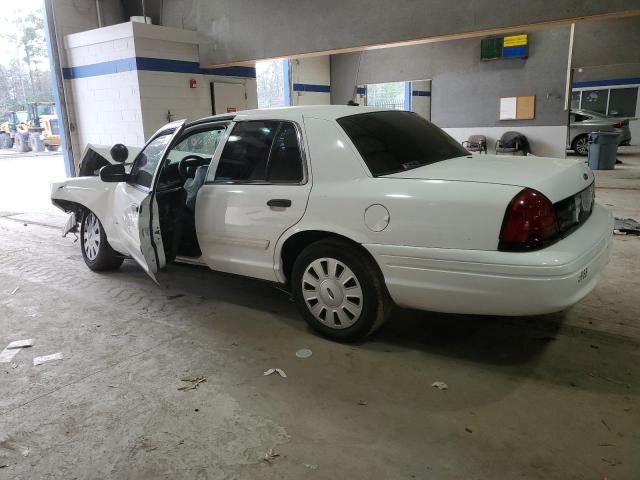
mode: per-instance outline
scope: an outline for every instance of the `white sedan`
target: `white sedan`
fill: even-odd
[[[592,291],[608,261],[613,224],[611,213],[594,203],[594,175],[580,160],[533,157],[472,156],[442,130],[413,113],[347,106],[316,106],[249,111],[211,117],[193,122],[172,122],[158,131],[128,166],[116,163],[101,168],[100,175],[74,178],[52,185],[52,203],[72,214],[67,230],[80,226],[81,250],[87,266],[95,271],[118,268],[126,256],[135,259],[154,280],[160,268],[175,260],[207,264],[211,269],[287,284],[304,318],[315,330],[334,340],[351,341],[364,337],[383,323],[393,305],[442,312],[494,315],[532,315],[564,310]],[[119,144],[111,150],[115,162],[127,160],[127,148]]]

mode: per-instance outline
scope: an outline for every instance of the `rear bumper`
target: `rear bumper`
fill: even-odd
[[[613,217],[609,211],[597,205],[593,213],[585,224],[566,238],[542,250],[526,253],[378,245],[364,245],[377,261],[383,273],[388,290],[396,304],[403,307],[452,313],[495,315],[537,315],[563,310],[579,301],[595,287],[609,259],[610,245],[613,229]]]

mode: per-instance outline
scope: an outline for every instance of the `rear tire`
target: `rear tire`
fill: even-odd
[[[583,156],[588,156],[588,135],[580,135],[574,139],[572,146],[573,151],[577,154]]]
[[[21,153],[25,153],[29,151],[29,135],[26,133],[16,133],[15,138],[15,146],[17,151]]]
[[[296,259],[291,277],[291,286],[297,307],[309,325],[320,334],[332,340],[340,342],[353,342],[364,338],[382,325],[390,313],[393,304],[387,291],[382,275],[377,266],[364,252],[355,246],[343,241],[330,239],[317,241],[305,248]]]
[[[32,152],[43,152],[45,147],[42,139],[39,134],[31,134],[29,137],[29,146]]]
[[[81,248],[84,261],[89,268],[94,271],[103,271],[118,269],[124,261],[124,257],[113,250],[109,244],[105,233],[101,223],[92,211],[86,211],[82,218],[80,235],[81,241]]]
[[[46,145],[46,149],[50,152],[54,152],[58,151],[59,147],[59,145]]]

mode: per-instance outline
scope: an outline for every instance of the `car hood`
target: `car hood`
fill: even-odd
[[[532,156],[471,155],[446,160],[414,169],[383,176],[382,178],[390,178],[428,180],[439,180],[499,184],[533,188],[545,194],[552,202],[556,202],[572,195],[584,189],[593,182],[594,176],[583,160],[567,158],[563,159]]]

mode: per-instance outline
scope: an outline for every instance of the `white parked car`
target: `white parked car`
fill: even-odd
[[[103,167],[99,176],[74,178],[52,185],[52,203],[73,215],[66,230],[80,226],[81,249],[87,266],[95,271],[118,268],[126,256],[135,259],[153,279],[165,264],[178,260],[204,263],[212,269],[287,284],[302,314],[312,327],[329,338],[347,342],[361,338],[383,323],[392,305],[443,312],[494,315],[532,315],[564,310],[591,292],[608,260],[613,221],[609,212],[594,203],[594,175],[580,160],[533,157],[472,156],[442,130],[412,113],[350,106],[315,106],[249,111],[210,117],[195,122],[175,121],[157,131],[127,169],[121,162]],[[114,161],[125,162],[127,148],[113,147]]]

